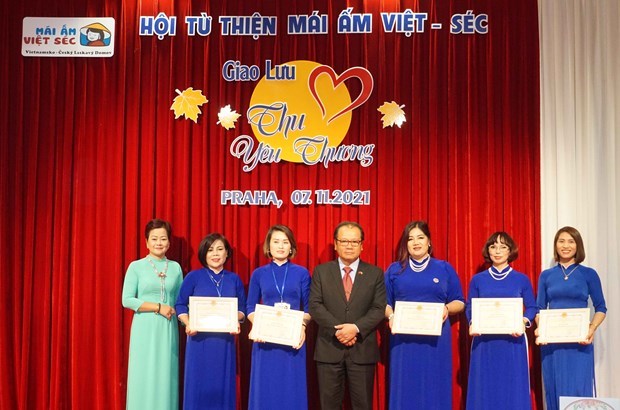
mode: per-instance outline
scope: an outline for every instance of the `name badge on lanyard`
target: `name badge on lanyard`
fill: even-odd
[[[277,302],[279,303],[275,303],[274,306],[276,308],[286,310],[290,309],[290,304],[285,302]]]

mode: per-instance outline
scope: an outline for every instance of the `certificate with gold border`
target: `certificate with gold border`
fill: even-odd
[[[538,332],[537,343],[574,343],[586,341],[590,320],[590,308],[573,308],[571,309],[544,309],[539,311]]]
[[[472,310],[472,322],[470,328],[470,333],[477,334],[511,334],[524,332],[523,311],[523,298],[471,298]]]
[[[295,347],[299,344],[303,325],[304,312],[296,310],[279,308],[266,305],[257,304],[254,312],[252,332],[253,338],[258,340]]]
[[[396,301],[394,309],[394,315],[392,327],[392,333],[397,334],[407,334],[428,335],[437,336],[441,335],[445,305],[442,303],[418,302]]]
[[[238,328],[238,303],[237,298],[227,297],[211,297],[189,296],[189,322],[190,329],[202,332],[215,332],[236,333]]]

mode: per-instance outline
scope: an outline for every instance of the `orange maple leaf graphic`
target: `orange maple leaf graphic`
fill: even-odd
[[[405,112],[401,109],[405,107],[405,105],[399,106],[395,101],[389,102],[391,103],[386,102],[376,110],[384,114],[381,119],[383,122],[383,128],[390,126],[397,125],[400,129],[402,123],[406,121]]]
[[[197,123],[198,115],[202,113],[199,107],[203,104],[209,102],[203,94],[201,90],[193,90],[192,86],[182,92],[177,89],[175,90],[178,95],[174,98],[173,103],[169,110],[174,110],[176,120],[182,115],[187,119],[190,119]]]
[[[222,126],[228,130],[235,127],[235,123],[240,116],[235,110],[231,110],[230,104],[222,108],[218,114],[218,120],[217,124],[221,124]]]

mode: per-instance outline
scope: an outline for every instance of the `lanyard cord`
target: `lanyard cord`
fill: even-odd
[[[276,288],[280,297],[280,301],[283,302],[283,299],[285,284],[288,272],[288,265],[289,267],[288,261],[286,264],[284,276],[282,284],[282,288],[279,287],[276,279],[275,272],[272,265],[271,268],[272,274]]]

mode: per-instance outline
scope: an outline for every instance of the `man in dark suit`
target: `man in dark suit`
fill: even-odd
[[[362,262],[359,257],[363,248],[364,233],[362,227],[354,222],[342,222],[336,228],[334,234],[334,245],[338,256],[337,260],[317,266],[313,273],[309,304],[309,313],[319,326],[314,357],[316,362],[321,406],[323,410],[341,409],[344,396],[345,383],[347,379],[353,409],[371,409],[375,366],[380,357],[376,336],[376,327],[383,320],[386,306],[386,294],[382,270],[375,266]]]

